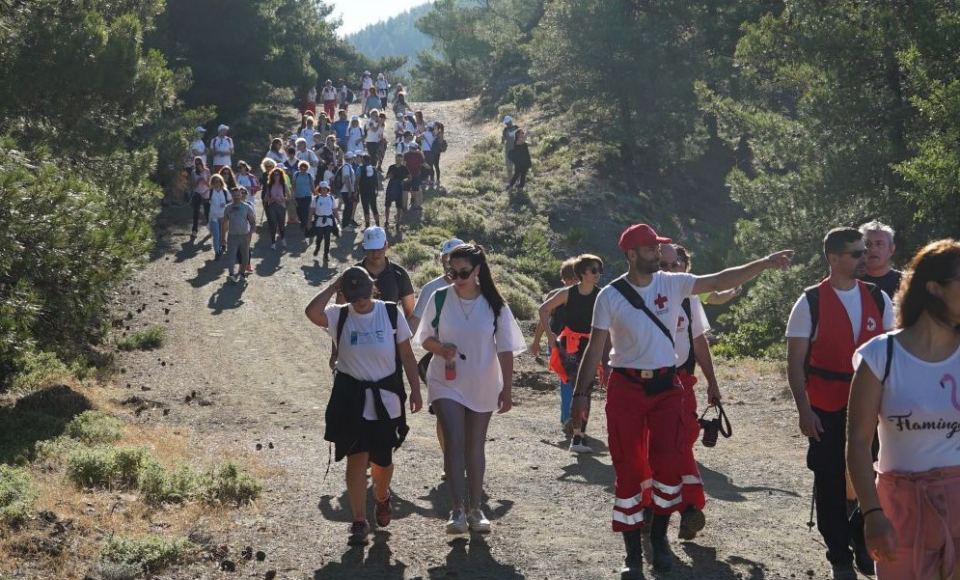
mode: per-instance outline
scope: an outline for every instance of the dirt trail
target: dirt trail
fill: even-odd
[[[246,286],[227,285],[222,264],[213,262],[209,239],[196,246],[189,241],[188,209],[167,208],[161,219],[165,228],[152,259],[126,293],[127,312],[146,306],[130,323],[133,329],[157,323],[167,326],[169,339],[159,351],[123,355],[121,382],[169,408],[143,411],[138,420],[193,428],[197,444],[213,455],[250,451],[273,473],[257,506],[233,512],[233,521],[201,520],[196,525],[213,533],[215,543],[228,545],[239,567],[235,574],[219,572],[214,562],[196,563],[166,572],[164,578],[262,577],[270,569],[280,578],[611,578],[619,569],[623,552],[620,537],[609,531],[613,475],[606,447],[602,400],[594,400],[594,455],[571,456],[564,448],[558,421],[558,395],[553,381],[530,356],[521,356],[513,411],[491,420],[486,491],[495,532],[486,538],[451,540],[442,530],[449,509],[432,417],[424,412],[410,417],[411,434],[396,456],[395,518],[387,533],[378,533],[368,550],[350,549],[345,545],[347,521],[343,463],[333,464],[326,479],[327,445],[322,439],[323,413],[332,379],[326,361],[330,346],[327,336],[303,317],[303,307],[323,283],[360,257],[355,234],[347,232],[340,240],[329,268],[322,268],[305,249],[300,233],[291,230],[286,253],[273,252],[262,241],[254,247],[255,274]],[[798,435],[784,379],[738,369],[723,371],[735,436],[711,450],[697,448],[709,497],[707,529],[694,542],[673,542],[679,563],[667,578],[699,579],[829,577],[818,536],[805,530],[811,479],[804,466],[805,441]],[[450,148],[443,160],[448,176],[477,140],[498,130],[492,125],[474,126],[467,121],[469,102],[421,103],[426,116],[445,122]],[[245,562],[237,556],[246,545],[267,552],[266,562]]]

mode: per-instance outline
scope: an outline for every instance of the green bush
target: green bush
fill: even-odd
[[[181,466],[172,472],[168,472],[158,464],[152,464],[144,468],[139,478],[139,488],[145,500],[150,504],[173,503],[180,503],[194,496],[197,490],[197,474],[187,466]]]
[[[13,364],[17,371],[10,379],[10,388],[13,392],[20,393],[30,392],[51,384],[64,382],[72,376],[69,368],[52,352],[42,352],[26,351],[17,357]],[[0,316],[2,316],[2,307],[0,307]]]
[[[65,434],[69,437],[83,442],[89,445],[114,442],[120,439],[123,434],[123,423],[120,419],[111,416],[101,411],[86,411],[73,419],[66,427]]]
[[[26,469],[13,467],[0,464],[0,523],[11,525],[17,525],[28,519],[37,496],[29,474]]]
[[[137,489],[142,474],[146,471],[158,468],[158,463],[148,451],[142,448],[98,446],[97,447],[76,449],[67,456],[67,478],[79,487],[93,487],[131,489]]]
[[[165,329],[161,326],[155,325],[137,332],[117,342],[117,347],[121,350],[127,351],[138,350],[153,350],[161,347],[165,337]]]
[[[106,539],[100,553],[101,560],[108,563],[132,565],[137,566],[145,573],[155,573],[185,557],[193,545],[184,539],[167,540],[157,535],[147,535],[139,537],[121,537],[111,536]]]
[[[206,501],[216,503],[229,503],[237,505],[244,505],[257,499],[262,491],[262,486],[256,479],[245,473],[233,462],[228,462],[212,468],[200,478],[199,493],[200,497]]]
[[[62,436],[51,439],[38,441],[35,446],[35,454],[36,460],[42,464],[49,466],[60,463],[67,457],[81,449],[85,448],[84,444],[78,440],[65,436]]]

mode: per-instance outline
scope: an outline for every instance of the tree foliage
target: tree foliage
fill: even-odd
[[[415,65],[419,53],[431,47],[431,38],[416,28],[417,21],[432,9],[432,5],[428,3],[416,7],[383,21],[368,26],[346,37],[347,42],[362,54],[369,58],[376,59],[401,56],[406,58],[406,62],[399,72],[406,73]]]

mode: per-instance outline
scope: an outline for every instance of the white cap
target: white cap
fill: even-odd
[[[319,188],[326,189],[330,189],[329,181],[323,180],[318,185]]]
[[[444,242],[441,247],[441,257],[449,254],[457,247],[466,243],[457,238],[453,238]]]
[[[229,126],[225,124],[220,124],[218,127],[218,131],[229,130]]]
[[[295,143],[298,147],[301,143],[302,144],[306,145],[307,143],[306,139],[301,137],[299,138],[297,138]]]
[[[198,133],[205,133],[206,131],[206,129],[205,128],[201,126],[197,126],[195,130]]]
[[[506,126],[507,125],[511,124],[513,121],[512,116],[508,115],[506,115],[505,117],[504,115],[503,122]]]
[[[354,152],[352,151],[347,151],[344,155],[345,159],[353,159],[355,156]]]
[[[382,249],[386,246],[387,238],[386,233],[383,228],[375,225],[364,230],[362,245],[364,250],[377,250]]]

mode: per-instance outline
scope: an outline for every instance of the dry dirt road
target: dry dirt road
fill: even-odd
[[[254,251],[255,273],[246,285],[226,285],[222,264],[212,261],[209,239],[193,245],[188,238],[188,209],[167,208],[162,217],[157,249],[126,293],[126,311],[146,307],[131,320],[133,329],[152,324],[165,324],[169,338],[159,351],[123,355],[124,380],[159,407],[142,411],[137,420],[169,425],[195,433],[195,445],[213,456],[250,453],[267,473],[265,492],[256,505],[232,512],[228,522],[213,514],[197,521],[197,527],[212,534],[214,543],[227,545],[239,568],[233,573],[218,571],[216,562],[199,562],[164,571],[163,578],[262,578],[273,570],[278,578],[400,578],[585,579],[617,577],[623,552],[621,538],[610,531],[613,474],[606,448],[602,396],[594,399],[593,455],[570,456],[560,435],[556,384],[540,363],[521,355],[513,411],[493,418],[489,433],[486,491],[494,531],[488,537],[452,539],[443,533],[449,507],[432,417],[424,412],[410,417],[411,435],[396,456],[395,519],[386,531],[378,532],[367,550],[346,546],[344,463],[334,463],[326,477],[328,454],[323,437],[323,413],[332,379],[326,363],[331,341],[303,317],[303,308],[319,287],[360,256],[356,238],[348,233],[341,238],[329,268],[319,266],[295,230],[290,234],[289,249],[281,254],[260,241]],[[705,579],[828,578],[829,570],[818,535],[807,530],[811,476],[804,466],[805,441],[799,436],[782,375],[741,366],[720,369],[735,436],[712,449],[697,448],[708,495],[708,526],[695,541],[673,543],[678,562],[671,573],[650,578]],[[444,160],[448,176],[473,143],[498,128],[468,122],[469,102],[422,103],[427,117],[444,120],[451,147]],[[245,561],[237,556],[246,545],[267,553],[265,562]]]

